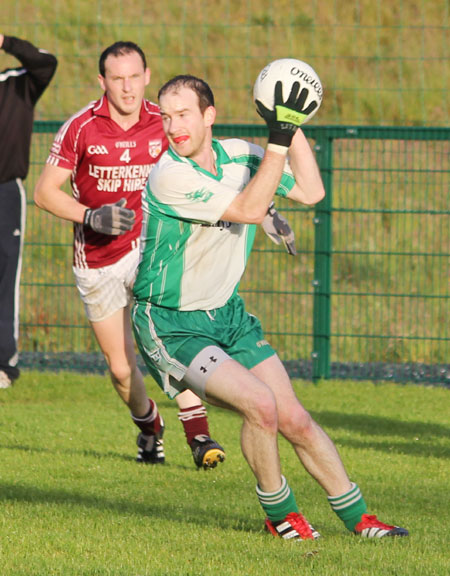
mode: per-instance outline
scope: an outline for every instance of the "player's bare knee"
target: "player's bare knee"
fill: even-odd
[[[131,380],[133,375],[133,367],[127,363],[123,362],[121,363],[111,363],[110,368],[111,379],[116,389],[121,389],[129,391],[130,385]]]
[[[274,410],[265,410],[262,412],[260,414],[258,425],[262,428],[267,432],[275,434],[278,432],[278,419],[276,409]]]
[[[288,407],[280,416],[279,423],[280,432],[288,439],[295,441],[307,442],[315,436],[316,425],[310,414],[299,404]]]
[[[276,401],[272,391],[267,387],[263,386],[245,405],[246,412],[245,417],[268,432],[272,431],[276,433],[278,429],[278,417]]]

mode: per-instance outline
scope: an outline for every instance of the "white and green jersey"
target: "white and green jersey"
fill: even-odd
[[[133,293],[138,303],[150,302],[155,305],[183,311],[210,310],[223,306],[236,291],[245,268],[253,243],[256,226],[220,221],[222,215],[235,198],[245,187],[256,171],[265,152],[257,145],[238,139],[212,140],[216,162],[217,176],[202,169],[192,160],[179,156],[170,148],[161,158],[150,174],[148,182],[143,191],[143,223],[141,237],[141,257]],[[287,163],[277,194],[285,197],[296,182]]]

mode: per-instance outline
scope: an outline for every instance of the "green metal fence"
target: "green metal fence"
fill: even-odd
[[[306,126],[305,132],[315,150],[327,193],[325,199],[313,209],[278,200],[277,207],[289,220],[296,233],[298,256],[291,257],[258,231],[254,252],[240,287],[249,310],[261,318],[268,339],[273,343],[292,376],[311,379],[340,378],[425,382],[450,386],[449,307],[450,239],[449,226],[449,128]],[[23,367],[104,371],[105,366],[84,316],[83,309],[73,284],[71,268],[71,225],[41,212],[32,205],[32,191],[59,123],[37,122],[35,128],[31,172],[27,183],[29,202],[22,285],[20,350]],[[265,144],[266,127],[247,125],[217,125],[214,133],[219,137],[242,137]]]

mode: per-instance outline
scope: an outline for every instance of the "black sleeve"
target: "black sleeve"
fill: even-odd
[[[57,60],[54,55],[39,49],[29,42],[12,36],[5,36],[3,42],[2,49],[19,60],[23,66],[27,70],[29,81],[29,94],[33,104],[35,104],[50,82],[55,72],[57,65]]]

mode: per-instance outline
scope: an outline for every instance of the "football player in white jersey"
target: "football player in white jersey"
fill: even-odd
[[[212,91],[204,80],[185,74],[171,79],[158,92],[164,130],[170,145],[150,174],[143,198],[142,254],[134,289],[133,322],[138,346],[151,374],[170,398],[188,389],[213,405],[235,410],[242,418],[241,445],[243,453],[257,481],[256,493],[266,516],[265,527],[275,536],[294,540],[315,539],[320,535],[299,511],[294,495],[282,473],[277,444],[278,432],[289,441],[301,463],[324,490],[332,508],[350,531],[365,537],[408,535],[405,529],[381,523],[374,515],[369,515],[359,487],[349,479],[334,444],[297,399],[286,370],[275,351],[265,339],[258,319],[246,311],[237,290],[253,243],[255,225],[262,222],[275,194],[312,206],[324,197],[324,187],[311,149],[299,126],[304,120],[304,96],[295,82],[286,102],[279,87],[275,90],[275,108],[271,111],[258,104],[259,111],[269,127],[269,140],[266,149],[238,139],[217,140],[211,135],[216,113]]]

